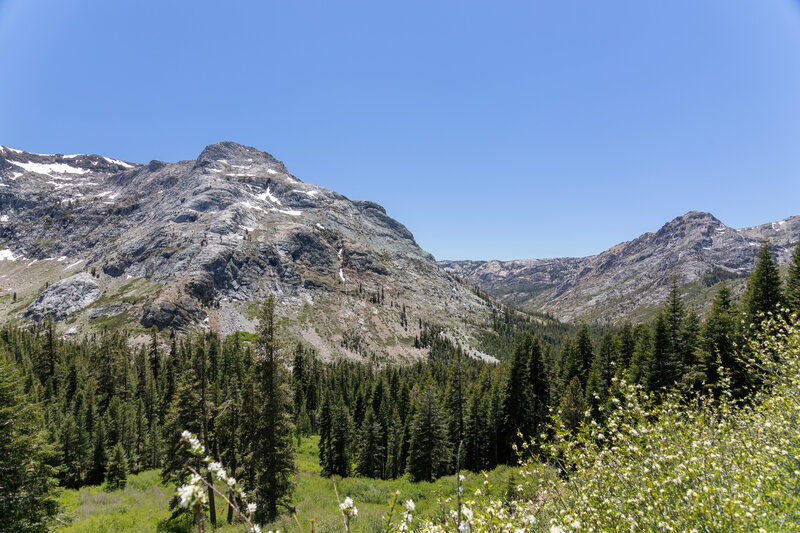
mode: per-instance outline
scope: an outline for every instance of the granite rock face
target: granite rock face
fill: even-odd
[[[654,233],[647,233],[631,241],[622,243],[598,255],[583,258],[537,259],[510,261],[440,261],[440,265],[455,275],[477,285],[505,301],[532,310],[547,312],[563,320],[597,320],[601,322],[614,322],[660,305],[668,293],[672,278],[685,285],[710,286],[719,280],[726,279],[734,283],[744,278],[752,270],[760,246],[764,239],[769,239],[779,265],[789,261],[800,234],[800,216],[794,216],[780,221],[742,229],[730,228],[708,213],[692,211],[671,221]]]
[[[187,331],[195,327],[209,327],[224,334],[253,326],[254,304],[274,294],[291,330],[317,347],[323,356],[339,352],[347,356],[390,358],[422,356],[412,345],[417,329],[399,325],[400,307],[405,304],[412,319],[452,324],[455,337],[467,340],[471,335],[467,322],[479,322],[487,304],[437,265],[433,257],[418,246],[411,232],[376,203],[351,200],[331,190],[301,181],[271,154],[227,141],[206,147],[195,160],[136,164],[96,155],[44,155],[0,146],[0,290],[34,301],[23,314],[36,320],[48,312],[59,319],[76,319],[80,330],[123,312],[139,328],[157,327]],[[0,318],[20,315],[19,309],[9,300],[0,300]],[[104,302],[92,303],[101,292]],[[52,286],[39,295],[48,280]]]
[[[92,276],[86,273],[80,273],[54,283],[42,293],[33,303],[29,305],[25,313],[26,316],[38,321],[49,315],[55,320],[60,320],[71,314],[88,306],[100,298],[102,294],[101,289]]]

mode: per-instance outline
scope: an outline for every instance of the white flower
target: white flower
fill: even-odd
[[[410,499],[405,502],[405,504],[406,508],[411,512],[415,511],[415,504],[412,499]]]
[[[564,533],[564,531],[562,527],[558,525],[552,525],[550,528],[549,532],[552,533]]]
[[[213,475],[217,476],[221,475],[219,474],[224,471],[221,464],[218,462],[210,462],[207,467],[208,469]]]
[[[257,509],[257,505],[254,503],[248,503],[247,506],[247,513],[251,515],[255,513]]]
[[[200,486],[192,484],[189,484],[178,487],[177,491],[177,495],[179,499],[179,505],[184,508],[188,508],[198,502],[202,504],[205,500],[205,494]]]
[[[357,517],[358,510],[355,506],[353,501],[351,497],[346,497],[343,503],[339,505],[341,510],[343,511],[345,515],[350,516]]]
[[[472,510],[465,506],[462,508],[462,512],[465,517],[470,522],[473,518],[473,514]]]

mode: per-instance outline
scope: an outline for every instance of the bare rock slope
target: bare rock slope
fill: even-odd
[[[421,321],[445,322],[455,337],[470,344],[470,322],[480,322],[485,303],[438,266],[433,257],[418,246],[410,232],[374,202],[353,201],[328,189],[300,181],[270,154],[228,141],[206,147],[196,160],[135,164],[95,155],[44,155],[0,147],[0,315],[12,320],[50,315],[77,331],[112,325],[122,327],[188,329],[200,325],[226,333],[253,328],[256,303],[270,294],[276,295],[289,328],[326,354],[391,359],[421,356],[412,343]]]

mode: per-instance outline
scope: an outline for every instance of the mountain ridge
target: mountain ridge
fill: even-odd
[[[421,323],[441,322],[454,338],[470,346],[472,331],[464,322],[480,322],[487,304],[441,269],[430,254],[419,247],[410,231],[375,202],[354,200],[293,176],[279,159],[255,148],[227,141],[206,146],[194,160],[137,164],[90,154],[37,154],[0,147],[0,291],[0,317],[17,320],[55,316],[67,332],[91,331],[109,325],[181,330],[207,326],[224,334],[254,329],[255,303],[272,293],[277,296],[291,332],[315,346],[323,357],[336,355],[383,360],[424,356],[413,342]]]
[[[620,243],[599,254],[578,258],[534,259],[503,261],[438,261],[445,269],[464,280],[477,285],[501,300],[528,310],[549,313],[562,320],[597,320],[601,322],[614,322],[626,317],[644,315],[665,297],[672,278],[677,277],[684,286],[699,282],[711,275],[734,280],[742,278],[753,266],[758,249],[764,237],[771,240],[779,264],[787,264],[800,233],[800,216],[740,229],[730,228],[710,213],[691,211],[664,224],[660,229]]]

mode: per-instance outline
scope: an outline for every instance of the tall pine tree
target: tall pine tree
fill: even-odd
[[[295,449],[292,437],[295,430],[292,421],[292,404],[288,385],[276,335],[276,302],[274,296],[269,296],[261,306],[257,331],[255,369],[259,379],[259,390],[257,439],[253,446],[253,467],[256,472],[256,484],[255,491],[256,499],[259,504],[256,519],[260,521],[270,521],[277,517],[279,507],[288,505],[293,489],[292,478],[295,468]]]
[[[446,420],[439,403],[432,385],[426,383],[418,395],[414,417],[411,424],[411,436],[407,468],[407,472],[417,481],[433,481],[447,473],[451,459],[451,450],[449,446]]]
[[[800,240],[798,240],[788,270],[788,275],[786,281],[785,294],[786,304],[790,311],[800,316]]]
[[[775,313],[782,302],[782,287],[777,265],[773,257],[771,246],[768,241],[764,241],[758,254],[754,271],[749,280],[743,300],[743,310],[745,314],[746,324],[759,325],[762,314]]]

